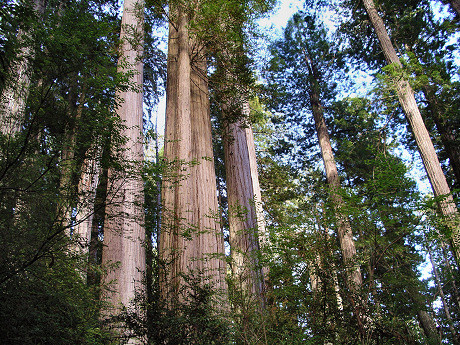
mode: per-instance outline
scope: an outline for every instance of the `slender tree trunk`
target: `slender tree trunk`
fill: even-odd
[[[432,271],[434,275],[436,284],[438,289],[438,292],[442,302],[443,307],[447,320],[448,326],[453,338],[454,344],[459,344],[459,338],[457,332],[454,327],[454,325],[449,308],[447,301],[438,272],[437,267],[435,262],[429,245],[426,246],[432,267]]]
[[[100,170],[100,165],[99,161],[100,157],[100,150],[92,148],[89,153],[92,156],[85,159],[82,165],[80,178],[78,186],[78,194],[77,213],[75,219],[75,225],[72,236],[77,243],[76,250],[85,257],[87,257],[91,240],[91,233],[94,215],[94,212],[96,193],[99,182]]]
[[[364,326],[364,321],[371,321],[363,313],[363,303],[359,294],[363,283],[360,266],[356,261],[356,250],[351,227],[348,218],[343,209],[345,205],[340,193],[341,185],[326,124],[323,113],[323,109],[320,100],[319,84],[320,76],[315,64],[312,59],[311,55],[308,51],[304,50],[305,62],[308,68],[310,76],[310,84],[309,93],[311,106],[315,124],[316,131],[326,173],[327,182],[329,187],[329,191],[334,209],[337,222],[337,232],[344,263],[346,270],[346,280],[348,288],[351,293],[351,301],[358,324],[361,335],[364,336],[365,331]]]
[[[256,299],[262,308],[264,307],[264,281],[262,268],[259,261],[260,252],[259,235],[265,233],[265,226],[262,207],[253,134],[250,124],[246,124],[241,121],[225,124],[224,149],[226,176],[228,203],[228,211],[233,274],[240,288],[248,294],[252,299]],[[243,115],[246,119],[249,115],[249,105],[246,101],[243,106]]]
[[[313,263],[311,262],[308,263],[309,270],[309,274],[311,289],[313,293],[313,295],[317,297],[320,292],[320,287],[322,283],[321,277],[318,273],[319,270],[322,269],[321,264],[321,258],[319,254],[317,254]]]
[[[143,157],[143,95],[142,91],[143,79],[143,64],[142,60],[144,4],[142,0],[125,0],[121,28],[121,54],[118,64],[118,71],[123,72],[131,71],[130,80],[138,90],[121,91],[118,95],[124,102],[117,108],[117,113],[123,123],[124,127],[121,134],[128,139],[122,148],[121,158],[131,164],[123,172],[112,168],[108,171],[108,181],[105,224],[104,225],[104,247],[102,259],[103,265],[110,268],[104,279],[104,284],[110,286],[109,290],[104,291],[104,297],[113,307],[108,313],[113,315],[121,311],[121,306],[129,306],[137,292],[143,293],[143,286],[142,281],[145,269],[145,251],[144,246],[145,236],[143,203],[144,199],[141,172]],[[120,332],[126,334],[125,325],[113,325],[121,328]],[[141,343],[136,339],[130,339],[131,344]],[[113,263],[116,267],[108,267]]]
[[[0,130],[3,135],[13,135],[19,131],[24,120],[24,114],[29,93],[32,72],[31,67],[31,61],[34,57],[35,53],[34,49],[31,45],[26,45],[21,48],[15,60],[9,69],[8,78],[0,96]],[[45,7],[44,0],[33,0],[33,8],[39,18],[43,15]],[[24,45],[30,38],[30,34],[20,28],[17,39],[20,45]]]
[[[445,109],[443,109],[436,94],[437,90],[437,86],[432,84],[426,83],[422,88],[423,93],[428,104],[428,113],[433,121],[439,134],[446,153],[449,159],[449,163],[454,174],[457,184],[460,185],[460,151],[457,146],[455,134],[455,129],[448,122],[444,113]],[[420,60],[413,50],[411,45],[406,44],[406,49],[415,56],[416,62],[420,64]],[[422,73],[416,73],[416,76],[420,77]]]
[[[340,293],[340,288],[338,278],[337,269],[333,261],[329,263],[329,271],[332,277],[332,281],[334,286],[334,290],[336,299],[337,308],[341,313],[343,310],[343,301],[342,297]],[[327,228],[323,226],[319,215],[317,211],[315,211],[315,217],[318,228],[320,233],[324,233],[324,237],[327,244],[326,248],[329,255],[332,255],[332,252],[328,244],[330,241],[330,237]]]
[[[440,163],[429,134],[426,128],[416,102],[412,88],[406,80],[400,78],[395,81],[395,85],[399,100],[411,127],[427,174],[431,184],[435,197],[441,197],[439,204],[440,211],[447,219],[447,223],[452,232],[452,236],[451,240],[455,257],[457,258],[457,263],[460,258],[460,230],[458,224],[458,211],[451,194],[450,189]],[[392,63],[402,69],[401,64],[383,22],[378,13],[373,0],[363,0],[363,2],[381,45],[383,52],[388,63]]]
[[[162,185],[160,179],[158,179],[156,183],[157,191],[157,197],[156,195],[157,201],[157,212],[155,218],[156,235],[155,233],[157,244],[157,248],[159,248],[159,244],[161,224],[161,216],[162,218],[161,209],[162,211],[161,202],[161,195]],[[158,116],[156,117],[155,130],[155,154],[156,164],[160,164],[159,144],[158,129]]]
[[[78,123],[81,119],[85,101],[85,86],[79,97],[74,87],[70,87],[68,95],[69,109],[68,114],[68,118],[74,121],[66,130],[65,135],[65,140],[62,148],[60,166],[61,166],[60,187],[60,195],[61,201],[58,205],[58,213],[62,224],[68,237],[72,239],[70,246],[70,251],[79,252],[81,248],[78,243],[78,239],[75,238],[71,230],[72,222],[72,214],[77,202],[78,196],[78,190],[80,186],[76,186],[77,168],[76,150],[77,145]],[[76,83],[76,76],[74,76],[73,82]]]
[[[200,277],[202,284],[211,283],[216,291],[226,291],[225,274],[226,270],[222,235],[220,231],[216,186],[216,179],[213,162],[206,62],[199,45],[189,37],[188,26],[188,13],[180,6],[170,10],[171,25],[169,30],[167,94],[165,141],[165,157],[169,163],[169,176],[164,179],[162,188],[163,206],[159,252],[160,258],[165,265],[161,273],[161,296],[172,307],[176,301],[184,301],[184,296],[179,296],[179,291],[185,282],[181,275],[192,275],[196,278]],[[191,55],[195,56],[192,70]],[[191,292],[185,288],[185,293]]]
[[[460,230],[458,224],[458,212],[442,169],[429,134],[424,124],[418,107],[416,103],[413,90],[407,81],[401,78],[395,81],[395,85],[400,103],[403,108],[412,129],[422,160],[433,190],[434,196],[443,198],[439,202],[439,207],[441,212],[447,219],[448,225],[452,231],[452,235],[451,240],[455,257],[457,258],[457,263],[460,258]],[[384,54],[388,63],[392,63],[401,68],[403,68],[389,37],[383,22],[378,13],[373,0],[362,0],[378,37]]]
[[[105,205],[107,194],[107,176],[108,172],[107,169],[101,169],[94,203],[94,207],[93,220],[91,228],[91,238],[88,251],[89,267],[87,275],[87,281],[88,285],[100,285],[101,281],[99,270],[93,268],[100,266],[102,257],[103,242],[100,237],[101,230],[105,221]],[[103,149],[103,155],[107,154]]]
[[[460,311],[460,297],[456,281],[456,276],[451,264],[447,249],[446,250],[447,244],[443,241],[442,240],[441,246],[443,254],[445,264],[446,264],[449,274],[452,286],[452,290],[453,296],[455,299],[458,311]]]
[[[337,223],[338,236],[342,253],[347,270],[347,283],[349,288],[353,293],[357,293],[361,287],[362,283],[362,279],[360,267],[356,262],[356,250],[351,227],[347,217],[344,213],[343,208],[345,206],[342,198],[340,194],[340,181],[325,120],[323,114],[323,109],[319,97],[319,89],[318,82],[319,78],[317,70],[310,56],[305,51],[305,60],[310,72],[310,77],[312,78],[310,90],[310,100],[315,123],[316,131],[323,160],[329,189],[335,212]]]
[[[460,151],[456,142],[455,134],[455,128],[452,128],[443,118],[443,114],[442,114],[438,100],[434,91],[430,86],[427,85],[423,87],[423,91],[426,99],[431,109],[430,113],[435,124],[439,134],[445,150],[449,159],[449,162],[455,177],[457,185],[460,185]]]

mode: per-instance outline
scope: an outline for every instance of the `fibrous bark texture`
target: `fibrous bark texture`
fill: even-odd
[[[91,233],[94,215],[94,209],[97,187],[98,187],[100,172],[99,156],[97,150],[94,150],[94,157],[87,157],[84,161],[82,165],[80,178],[78,186],[78,196],[77,213],[75,219],[75,225],[72,236],[77,243],[75,249],[86,257],[89,252],[89,247],[91,239]]]
[[[261,201],[261,195],[258,176],[254,141],[252,128],[241,120],[235,123],[229,123],[225,125],[226,133],[224,139],[225,163],[228,204],[229,233],[232,261],[232,271],[238,285],[251,299],[255,299],[264,307],[264,276],[259,260],[260,253],[259,234],[263,237],[265,226]],[[246,101],[243,107],[243,115],[247,118],[249,114],[249,106]]]
[[[165,157],[169,165],[169,176],[165,177],[162,190],[163,206],[159,251],[160,257],[165,265],[161,275],[161,284],[162,296],[171,307],[177,301],[183,301],[190,289],[185,286],[184,276],[192,277],[202,285],[209,284],[218,292],[226,289],[225,276],[226,270],[222,235],[220,231],[216,181],[213,158],[206,61],[200,45],[191,38],[188,29],[189,17],[182,7],[171,9],[171,18],[173,22],[169,28],[167,94],[165,144]]]
[[[458,224],[458,211],[452,197],[451,192],[442,169],[430,137],[422,118],[418,107],[415,100],[414,93],[409,83],[402,78],[398,78],[394,83],[399,100],[409,122],[419,150],[421,157],[435,196],[440,198],[438,203],[440,211],[447,219],[447,223],[452,231],[451,241],[453,246],[453,250],[458,262],[460,255],[460,230]],[[391,42],[383,22],[377,11],[373,0],[363,0],[364,4],[379,40],[384,54],[388,63],[393,64],[402,69],[402,65]]]
[[[0,131],[5,135],[13,135],[19,131],[23,122],[25,109],[31,83],[32,70],[31,69],[31,61],[36,53],[31,45],[31,33],[26,32],[21,28],[18,33],[18,41],[21,47],[15,60],[9,69],[8,78],[0,96]],[[44,8],[44,0],[33,0],[33,8],[39,17],[43,16]]]
[[[102,258],[103,265],[108,268],[108,272],[104,279],[104,283],[108,285],[110,289],[105,291],[105,299],[113,305],[110,315],[120,311],[121,305],[128,306],[135,296],[136,291],[141,291],[143,286],[141,282],[145,268],[145,254],[144,245],[145,237],[143,203],[143,183],[140,172],[143,158],[143,138],[142,133],[143,119],[143,96],[142,92],[143,78],[142,47],[144,9],[142,0],[125,0],[121,28],[121,50],[117,69],[122,72],[133,72],[130,76],[131,82],[137,88],[121,92],[117,95],[123,100],[116,112],[125,126],[121,134],[127,139],[122,148],[121,158],[128,166],[122,171],[113,168],[109,170],[106,205],[106,214],[104,226],[104,246]],[[132,339],[130,343],[139,343],[139,341]]]
[[[456,129],[451,126],[446,120],[436,95],[435,88],[428,85],[423,88],[424,94],[431,112],[430,113],[433,121],[440,136],[443,145],[449,159],[449,163],[451,167],[455,177],[457,185],[460,185],[460,151],[458,148],[456,134]]]

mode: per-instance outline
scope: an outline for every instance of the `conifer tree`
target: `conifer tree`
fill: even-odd
[[[251,124],[247,123],[250,109],[246,101],[243,106],[244,117],[236,122],[225,122],[224,147],[228,205],[229,237],[232,259],[232,268],[237,289],[241,289],[244,297],[248,299],[249,303],[257,301],[260,306],[264,307],[264,279],[263,270],[259,261],[260,251],[259,239],[264,238],[265,228],[263,212],[261,202],[261,195],[258,177],[256,155],[253,134]]]
[[[125,137],[125,141],[119,151],[122,164],[127,164],[127,167],[111,167],[109,171],[106,204],[106,210],[104,228],[104,247],[102,257],[102,262],[106,267],[108,272],[104,277],[104,284],[109,288],[104,293],[104,298],[112,306],[105,315],[115,315],[121,312],[123,307],[129,307],[138,292],[141,296],[143,292],[142,281],[145,269],[145,252],[144,243],[145,239],[143,199],[143,182],[141,176],[141,171],[143,159],[143,103],[142,99],[143,63],[142,57],[143,47],[143,31],[144,4],[142,0],[125,0],[124,4],[120,38],[120,56],[118,62],[118,70],[127,73],[131,84],[129,89],[119,92],[118,97],[123,101],[116,111],[123,125],[121,134]],[[126,332],[126,325],[114,325],[121,327],[121,333]],[[139,343],[139,339],[131,339],[129,343]]]
[[[207,64],[204,47],[194,32],[190,30],[191,24],[197,18],[200,5],[196,8],[191,8],[185,4],[171,3],[168,48],[167,94],[165,144],[165,158],[169,165],[169,175],[163,183],[162,194],[163,204],[161,233],[160,237],[159,254],[164,266],[160,279],[162,297],[171,307],[177,302],[183,302],[190,291],[185,288],[186,277],[198,279],[203,286],[207,285],[216,291],[226,292],[225,274],[226,270],[224,256],[223,237],[220,231],[216,187],[216,179],[213,162],[209,100],[207,81]]]
[[[363,301],[360,301],[359,292],[363,283],[360,265],[356,262],[357,256],[355,242],[351,225],[348,219],[345,203],[342,197],[340,180],[324,115],[324,102],[331,98],[330,92],[332,81],[327,80],[328,75],[333,73],[326,67],[328,55],[333,55],[332,50],[325,38],[325,31],[316,21],[315,17],[301,12],[293,16],[286,28],[284,34],[284,40],[277,42],[274,47],[272,64],[274,78],[279,84],[279,88],[287,93],[286,104],[304,106],[303,112],[308,111],[312,113],[314,121],[314,126],[324,166],[328,188],[336,224],[337,237],[339,241],[344,263],[346,267],[346,279],[348,289],[351,293],[353,302],[356,307],[354,311],[361,326],[363,321],[361,310]],[[303,96],[306,91],[307,97]],[[281,84],[285,80],[285,85]]]
[[[7,75],[7,80],[1,92],[0,99],[0,126],[1,132],[5,135],[13,135],[19,131],[24,120],[24,113],[26,109],[26,104],[30,90],[32,69],[32,63],[35,53],[35,49],[33,39],[33,28],[24,29],[20,27],[17,40],[20,47],[17,55],[12,62]],[[34,0],[30,2],[34,16],[39,20],[43,15],[45,8],[45,4],[44,0]]]
[[[458,224],[458,211],[453,199],[445,176],[443,172],[429,134],[425,126],[415,99],[413,90],[407,80],[397,75],[394,81],[394,86],[399,99],[400,103],[403,108],[412,130],[427,174],[433,190],[434,195],[438,198],[439,208],[441,213],[446,219],[447,225],[451,233],[450,237],[453,251],[458,262],[460,259],[460,230]],[[398,57],[382,20],[376,8],[373,0],[363,0],[364,5],[374,28],[386,59],[388,63],[393,65],[396,71],[401,69],[402,65]]]

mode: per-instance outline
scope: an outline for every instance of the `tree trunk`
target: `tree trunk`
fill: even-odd
[[[309,88],[310,103],[315,123],[316,131],[325,169],[329,192],[334,209],[334,213],[337,223],[337,232],[346,272],[346,281],[348,288],[351,293],[350,297],[361,335],[364,336],[365,331],[364,326],[364,321],[369,322],[367,316],[363,314],[363,302],[359,294],[362,286],[362,278],[360,266],[356,261],[356,250],[351,227],[348,218],[343,209],[345,205],[340,192],[341,187],[338,173],[326,124],[323,113],[323,109],[320,101],[319,80],[321,79],[318,71],[309,51],[303,50],[304,56],[310,77]]]
[[[428,132],[424,124],[418,107],[416,103],[413,90],[406,80],[400,78],[394,82],[400,103],[403,108],[412,129],[426,171],[432,187],[435,197],[443,198],[438,202],[441,213],[447,218],[447,224],[452,231],[452,235],[451,240],[454,254],[457,259],[457,263],[460,258],[460,230],[458,224],[458,212],[452,197],[450,189],[447,182]],[[383,22],[378,13],[373,0],[363,0],[364,4],[379,40],[384,54],[388,63],[392,63],[402,69],[402,65],[391,42]]]
[[[192,132],[192,159],[199,164],[193,165],[191,169],[192,191],[193,195],[192,204],[194,208],[193,217],[193,226],[199,229],[198,240],[201,248],[195,246],[196,257],[200,258],[201,265],[199,268],[210,281],[218,291],[226,291],[226,285],[225,281],[226,269],[223,235],[220,228],[220,214],[217,196],[217,189],[212,142],[212,136],[206,59],[203,53],[204,48],[192,42],[197,51],[194,50],[195,62],[192,66],[191,77],[191,93],[192,105],[191,110]]]
[[[342,297],[340,293],[340,289],[337,271],[334,261],[330,261],[328,269],[332,277],[332,281],[334,286],[334,290],[336,299],[337,308],[341,313],[343,310],[343,301]],[[330,238],[327,227],[323,227],[318,211],[314,211],[315,218],[317,226],[318,226],[319,234],[324,233],[324,240],[328,243],[330,242]],[[332,251],[328,244],[326,248],[328,255],[332,255]],[[321,263],[321,260],[318,261],[318,257],[317,260],[318,265]],[[319,283],[321,282],[319,276]],[[319,259],[321,259],[319,255]],[[319,207],[316,208],[319,209]],[[312,288],[313,290],[313,285]]]
[[[225,124],[224,145],[228,208],[230,242],[232,261],[232,271],[238,285],[250,298],[257,301],[260,307],[264,308],[264,281],[262,269],[259,260],[260,251],[259,234],[264,234],[265,228],[261,199],[253,134],[250,124],[246,124],[241,120],[237,122]],[[243,115],[245,119],[249,116],[249,105],[246,101],[243,106]]]
[[[95,197],[93,219],[91,229],[91,238],[88,251],[89,267],[87,274],[87,285],[100,285],[101,281],[101,277],[100,272],[97,268],[101,265],[103,246],[103,242],[100,238],[101,230],[105,221],[105,206],[107,194],[107,177],[108,173],[107,169],[101,169]],[[103,155],[107,155],[107,151],[103,150]]]
[[[460,1],[458,0],[451,0],[450,3],[452,8],[456,13],[459,18],[460,16]]]
[[[161,296],[172,307],[174,303],[184,301],[185,297],[178,294],[185,283],[182,275],[192,275],[200,280],[202,284],[210,283],[216,291],[226,291],[225,275],[226,271],[223,238],[220,230],[216,186],[216,179],[213,162],[206,61],[200,50],[200,46],[190,39],[188,29],[188,16],[185,10],[180,7],[171,9],[170,14],[172,22],[169,29],[167,95],[165,141],[165,157],[169,164],[169,175],[164,179],[162,191],[163,207],[159,251],[160,258],[166,265],[161,274]],[[194,55],[194,63],[192,71],[191,55]],[[189,293],[190,289],[185,289],[184,293]]]
[[[320,292],[321,292],[320,287],[322,283],[321,277],[318,273],[320,269],[323,269],[321,263],[321,258],[319,254],[317,254],[316,253],[314,262],[309,262],[307,263],[309,270],[309,272],[310,284],[313,295],[317,298]]]
[[[340,182],[336,165],[326,125],[318,98],[316,94],[312,94],[311,98],[318,139],[320,145],[328,183],[330,188],[331,197],[334,205],[335,213],[338,224],[337,228],[341,248],[345,263],[347,267],[348,276],[347,280],[350,290],[355,292],[359,290],[362,284],[361,270],[355,261],[356,257],[356,250],[353,238],[352,230],[349,222],[343,210],[344,204],[343,200],[340,194]]]
[[[310,101],[314,118],[317,135],[326,173],[326,176],[332,201],[334,206],[337,225],[338,236],[343,257],[347,272],[347,283],[349,288],[353,293],[357,293],[361,287],[362,283],[362,279],[360,267],[356,262],[356,250],[351,227],[347,217],[344,213],[343,208],[345,206],[342,198],[340,194],[340,181],[325,120],[323,114],[323,109],[319,99],[318,72],[310,56],[304,52],[311,79],[310,88]]]
[[[75,91],[75,88],[71,87],[68,96],[69,105],[68,118],[74,120],[74,124],[70,128],[66,128],[66,138],[62,148],[60,166],[61,166],[60,187],[60,195],[61,201],[58,205],[57,211],[62,225],[66,233],[71,240],[69,248],[71,252],[78,253],[84,253],[83,246],[83,242],[90,243],[80,238],[81,233],[72,230],[72,216],[73,212],[76,207],[78,213],[80,206],[79,202],[86,203],[87,200],[78,193],[81,192],[86,193],[89,189],[83,190],[89,182],[88,179],[92,179],[86,170],[89,168],[88,164],[97,164],[96,161],[89,163],[89,159],[85,160],[80,167],[82,171],[80,175],[78,185],[76,185],[78,164],[76,154],[77,147],[78,123],[81,119],[85,101],[85,92],[86,86],[84,86],[79,97]],[[75,227],[79,227],[82,219],[81,212],[78,218]],[[97,186],[97,180],[93,191],[95,194]],[[79,231],[83,228],[80,227]]]
[[[91,239],[91,234],[94,215],[95,210],[94,210],[97,187],[98,187],[100,174],[99,151],[98,149],[90,149],[89,153],[92,157],[87,157],[82,164],[80,179],[78,186],[78,194],[77,213],[75,219],[75,225],[72,236],[76,243],[75,248],[84,258],[88,256]]]
[[[455,177],[457,185],[460,185],[460,151],[456,142],[455,134],[455,128],[452,128],[443,118],[443,114],[442,114],[438,100],[434,91],[430,86],[427,85],[423,87],[423,92],[428,103],[429,107],[431,111],[430,113],[435,124],[445,150],[449,159],[449,162]]]
[[[436,94],[438,90],[437,85],[426,83],[422,88],[425,99],[428,104],[428,113],[433,121],[439,134],[446,153],[449,159],[449,163],[454,174],[457,185],[460,185],[460,150],[458,150],[456,141],[455,130],[448,122],[444,114],[445,108],[444,110]],[[413,54],[416,60],[416,63],[420,64],[420,61],[418,57],[414,52],[411,45],[406,44],[406,49]],[[420,78],[421,74],[416,72],[416,76]]]
[[[460,311],[460,297],[456,281],[456,275],[452,267],[448,253],[447,248],[446,250],[447,244],[443,241],[441,241],[441,246],[443,254],[444,261],[446,265],[449,274],[448,275],[450,278],[450,282],[452,285],[452,290],[453,298],[455,298],[456,305],[458,310]]]
[[[143,79],[143,64],[142,60],[144,4],[141,0],[125,0],[121,28],[121,55],[118,62],[118,71],[123,72],[134,72],[130,77],[130,81],[138,89],[119,92],[118,97],[124,101],[116,111],[124,126],[121,134],[128,139],[122,147],[121,158],[131,164],[122,171],[111,168],[108,174],[108,182],[106,208],[106,215],[104,227],[104,247],[102,259],[103,265],[108,268],[108,272],[104,279],[104,284],[111,288],[104,291],[104,298],[113,305],[108,314],[113,315],[121,311],[121,305],[128,307],[137,293],[143,291],[142,281],[145,269],[145,253],[144,244],[145,238],[143,200],[143,183],[141,175],[141,170],[143,158],[143,95],[142,91]],[[121,332],[126,336],[126,330],[124,325],[117,324]],[[140,343],[138,339],[130,339],[131,344]],[[109,266],[115,264],[114,268]]]
[[[438,272],[437,267],[435,262],[429,245],[426,245],[426,247],[432,268],[433,275],[434,275],[439,295],[441,299],[443,307],[446,317],[450,332],[451,332],[454,344],[459,344],[459,338],[456,330],[454,327],[454,323],[451,316],[450,310],[448,304],[442,285]]]
[[[421,326],[427,339],[428,339],[429,343],[437,344],[441,344],[441,339],[437,331],[436,326],[434,322],[432,317],[426,311],[421,309],[417,309],[417,315]]]
[[[33,46],[23,46],[19,51],[18,55],[9,70],[7,80],[0,96],[0,130],[3,135],[13,135],[19,131],[24,120],[24,114],[29,93],[32,72],[31,67],[31,61],[34,57],[35,53]],[[33,8],[39,18],[43,15],[45,7],[44,0],[33,0]],[[21,46],[27,41],[30,34],[21,29],[18,32],[18,41]]]

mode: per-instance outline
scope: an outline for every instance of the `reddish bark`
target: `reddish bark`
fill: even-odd
[[[166,264],[161,274],[161,282],[162,298],[171,303],[185,300],[179,293],[185,282],[182,275],[199,276],[202,284],[210,283],[217,291],[226,291],[225,277],[226,270],[222,235],[220,231],[218,211],[216,180],[213,162],[206,61],[201,53],[202,47],[190,37],[188,29],[189,19],[185,9],[173,7],[170,12],[172,23],[169,30],[167,96],[165,142],[165,157],[169,164],[169,175],[164,179],[162,192],[163,208],[159,250],[160,257]]]
[[[145,238],[143,202],[143,183],[140,170],[142,166],[143,156],[143,137],[142,133],[143,119],[143,95],[142,91],[143,79],[143,65],[141,57],[143,50],[143,2],[135,0],[124,0],[124,6],[120,38],[122,43],[121,54],[118,63],[118,71],[123,72],[135,72],[130,76],[131,82],[138,88],[120,92],[117,96],[124,101],[116,111],[125,126],[121,134],[127,138],[122,148],[122,159],[132,163],[123,171],[119,171],[113,168],[109,170],[108,177],[106,216],[104,226],[104,246],[102,258],[103,265],[108,268],[107,275],[102,279],[104,284],[111,288],[104,291],[104,298],[114,306],[107,314],[113,315],[120,311],[122,306],[128,306],[136,295],[136,291],[142,292],[143,288],[142,280],[145,269],[145,251],[143,246]],[[139,343],[139,340],[132,339],[130,343]],[[123,325],[114,325],[122,328],[124,333]],[[136,37],[141,39],[136,42]]]
[[[259,260],[260,251],[259,234],[263,236],[265,229],[258,176],[253,133],[249,124],[244,124],[242,120],[235,123],[229,123],[225,125],[226,133],[224,139],[225,163],[229,213],[228,214],[230,230],[230,243],[232,259],[232,271],[238,285],[246,294],[250,300],[257,300],[262,308],[264,304],[264,276]],[[249,105],[245,102],[243,111],[246,118],[249,114]]]

